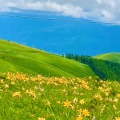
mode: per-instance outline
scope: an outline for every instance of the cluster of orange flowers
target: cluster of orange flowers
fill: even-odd
[[[77,118],[75,119],[77,120],[83,120],[83,116],[88,117],[90,116],[90,114],[88,110],[84,109],[82,109],[78,110],[79,113]]]
[[[24,94],[27,96],[31,97],[35,100],[36,99],[42,94],[44,94],[44,89],[39,86],[42,86],[43,85],[59,87],[59,88],[61,92],[65,97],[63,100],[56,99],[56,103],[59,105],[62,105],[65,109],[69,109],[76,110],[77,112],[76,116],[76,120],[78,120],[88,119],[92,118],[94,113],[92,113],[92,110],[86,107],[90,100],[91,99],[101,103],[102,101],[107,102],[112,104],[113,109],[119,112],[118,109],[117,105],[120,101],[120,93],[116,93],[113,98],[113,95],[112,97],[113,92],[113,87],[114,87],[118,87],[120,86],[119,83],[113,84],[113,86],[111,88],[112,82],[99,81],[99,83],[98,88],[95,88],[97,92],[93,92],[90,99],[87,95],[90,95],[91,91],[94,91],[94,86],[91,81],[92,81],[92,78],[90,76],[89,80],[85,79],[77,78],[67,79],[63,77],[60,78],[56,77],[44,77],[40,75],[34,76],[35,77],[26,75],[28,74],[16,73],[16,74],[8,72],[9,73],[5,74],[6,78],[9,82],[9,84],[7,83],[2,79],[0,79],[0,82],[7,91],[11,85],[15,85],[19,82],[18,81],[22,82],[23,81],[25,83],[30,84],[29,82],[34,83],[36,82],[37,84],[32,88],[27,88],[24,86],[22,86],[22,87],[19,91],[17,90],[12,93],[12,97],[17,98],[15,99],[24,97],[23,93]],[[52,102],[50,102],[49,98],[45,100],[45,104],[47,107],[51,107],[52,106]],[[101,108],[100,113],[100,115],[102,115],[107,107],[108,106],[104,104]],[[73,96],[73,97],[66,99],[68,97],[70,92]],[[114,117],[115,120],[120,120],[120,117],[116,116],[118,117]],[[45,118],[39,117],[38,120],[45,120]],[[96,82],[97,85],[98,81],[93,81]],[[0,90],[1,91],[2,91],[1,87]]]

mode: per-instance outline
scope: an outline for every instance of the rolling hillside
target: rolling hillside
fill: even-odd
[[[93,57],[94,58],[105,60],[112,61],[113,62],[120,63],[120,53],[110,53],[106,54],[101,54],[97,56]]]
[[[96,75],[94,73],[89,66],[86,65],[72,60],[69,60],[60,56],[53,54],[48,53],[41,50],[36,49],[21,45],[17,43],[12,42],[5,40],[1,40],[0,38],[0,72],[20,72],[35,75],[40,74],[46,76],[59,76],[72,77],[79,77],[92,76]]]
[[[108,60],[110,59],[106,60],[98,59],[97,57],[97,59],[93,57],[87,56],[83,56],[70,54],[66,54],[66,58],[74,60],[84,64],[88,65],[97,76],[102,79],[107,80],[115,80],[120,81],[120,63],[115,62]],[[112,55],[111,58],[113,57]]]

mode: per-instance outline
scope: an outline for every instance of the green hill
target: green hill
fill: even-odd
[[[67,59],[58,55],[48,53],[44,51],[33,48],[32,48],[18,44],[18,43],[11,42],[6,40],[1,40],[0,38],[0,72],[20,72],[35,75],[40,74],[46,76],[54,76],[77,77],[81,77],[92,76],[96,75],[94,73],[89,66],[86,65],[72,60]]]
[[[120,53],[110,53],[106,54],[101,54],[97,56],[93,57],[94,58],[105,60],[112,61],[113,62],[120,63]]]
[[[84,64],[88,65],[97,76],[99,76],[99,78],[106,80],[115,80],[120,81],[120,63],[114,62],[107,60],[98,59],[88,56],[83,56],[82,54],[82,56],[70,54],[68,54],[67,53],[66,58],[74,60]]]

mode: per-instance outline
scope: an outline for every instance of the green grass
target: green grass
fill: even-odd
[[[17,73],[17,74],[8,73],[6,74],[1,74],[0,77],[0,120],[90,120],[95,116],[95,120],[119,120],[120,118],[120,83],[115,81],[109,81],[95,80],[95,78],[77,78],[67,79],[63,77],[61,78],[53,77],[31,76],[26,75]],[[84,119],[77,119],[79,115]],[[88,114],[83,112],[88,112]],[[44,118],[45,119],[40,119],[40,118]]]
[[[120,53],[110,53],[106,54],[101,54],[97,56],[93,57],[94,58],[105,60],[112,61],[113,62],[120,63]]]
[[[71,77],[78,77],[93,76],[95,75],[89,66],[86,65],[72,60],[69,60],[58,55],[53,54],[40,50],[21,45],[17,43],[12,42],[5,40],[0,40],[0,72],[20,72],[34,75],[41,74],[45,76],[55,76],[62,77],[60,76]]]

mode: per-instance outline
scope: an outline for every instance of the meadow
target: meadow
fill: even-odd
[[[1,73],[0,76],[0,120],[120,120],[120,83],[116,81],[104,81],[94,77],[78,78],[53,77],[43,77],[42,75],[38,75],[34,76],[26,74],[18,73],[13,73],[10,72],[6,73]]]
[[[64,76],[69,78],[80,77],[91,76],[95,76],[95,74],[92,70],[88,65],[77,62],[76,61],[67,59],[58,55],[49,53],[42,50],[37,49],[26,46],[20,44],[5,40],[1,40],[0,38],[0,72],[8,72],[10,71],[14,73],[19,72],[30,74],[34,75],[41,74],[44,76],[56,76],[60,77]]]

